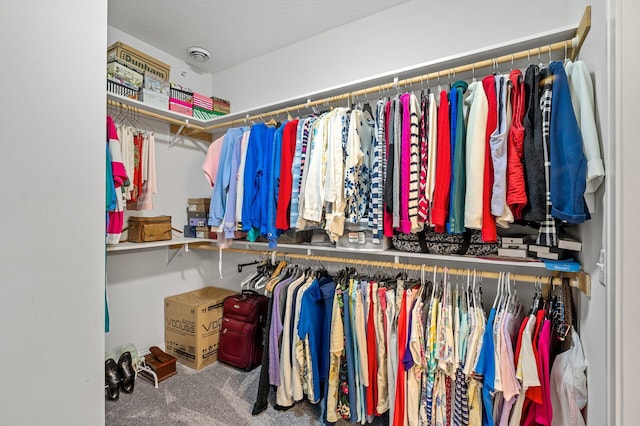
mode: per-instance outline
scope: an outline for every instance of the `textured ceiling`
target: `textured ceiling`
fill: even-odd
[[[108,0],[108,20],[110,25],[189,63],[206,72],[213,73],[226,69],[250,59],[292,44],[296,42],[408,1],[402,0],[246,0]],[[204,63],[195,62],[187,55],[188,46],[204,47],[211,52],[212,58]],[[344,45],[335,48],[348,48]]]

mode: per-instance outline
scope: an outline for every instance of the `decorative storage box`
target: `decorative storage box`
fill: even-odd
[[[216,112],[203,109],[196,106],[194,106],[193,109],[193,117],[197,118],[204,121],[213,119],[220,116],[225,115],[222,113]]]
[[[144,73],[146,72],[154,75],[163,80],[169,81],[170,71],[170,67],[169,65],[139,51],[121,42],[117,42],[107,48],[107,62],[117,58],[121,62],[127,65],[140,73]]]
[[[215,97],[212,97],[213,103],[213,111],[218,113],[225,114],[229,114],[230,112],[230,102],[227,100]]]
[[[146,88],[142,88],[140,95],[140,100],[145,103],[155,107],[161,109],[167,110],[169,106],[169,96]]]
[[[107,79],[107,92],[113,93],[122,96],[130,98],[136,100],[139,98],[138,88],[123,84],[119,80],[111,79]]]
[[[143,83],[143,74],[140,73],[124,64],[123,64],[116,60],[107,63],[107,77],[125,82],[137,87],[142,87]]]
[[[169,82],[160,78],[149,72],[144,72],[144,79],[143,88],[163,95],[169,97],[170,95],[170,86]]]
[[[169,102],[169,110],[172,111],[188,116],[193,116],[193,108],[190,106],[180,102],[170,97]]]
[[[213,111],[213,99],[200,94],[194,92],[193,95],[193,103],[194,107],[198,107],[205,110],[209,111]]]
[[[129,217],[128,222],[128,241],[133,242],[145,242],[171,240],[172,238],[172,233],[171,216],[159,216],[155,217]]]
[[[348,248],[356,250],[370,251],[385,250],[391,246],[388,238],[384,237],[378,242],[373,242],[373,231],[366,226],[368,224],[360,222],[359,224],[345,223],[343,235],[339,237],[339,238],[335,246],[343,248]]]
[[[236,294],[238,292],[212,287],[206,287],[201,289],[165,298],[165,351],[171,355],[177,357],[179,362],[196,370],[211,364],[217,359],[219,335],[221,327],[224,299],[228,296]]]

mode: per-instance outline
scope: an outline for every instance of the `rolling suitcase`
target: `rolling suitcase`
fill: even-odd
[[[241,294],[229,296],[224,299],[222,324],[219,343],[218,360],[244,370],[250,370],[261,364],[263,348],[263,330],[266,321],[268,301],[267,297],[250,290],[244,290]]]

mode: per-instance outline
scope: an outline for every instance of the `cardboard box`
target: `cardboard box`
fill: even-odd
[[[170,66],[169,65],[141,52],[138,50],[121,42],[117,42],[107,48],[107,61],[117,59],[140,73],[144,73],[147,72],[169,82],[170,70]]]
[[[196,234],[195,238],[208,238],[210,230],[209,227],[205,225],[206,226],[197,226],[196,229]]]
[[[169,96],[153,91],[149,89],[143,88],[140,94],[140,100],[145,103],[152,106],[160,109],[167,110],[169,106]]]
[[[188,212],[201,212],[208,213],[210,205],[211,198],[188,198]]]
[[[135,70],[115,60],[112,61],[107,63],[107,77],[125,82],[137,87],[142,87],[143,83],[143,75]]]
[[[216,361],[222,318],[223,301],[227,297],[238,292],[212,287],[201,289],[165,298],[165,351],[169,354],[175,356],[179,362],[194,369],[198,370]]]

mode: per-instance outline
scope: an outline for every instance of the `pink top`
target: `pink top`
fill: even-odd
[[[535,421],[541,425],[551,425],[553,416],[550,387],[550,361],[551,339],[551,320],[545,320],[541,330],[538,345],[538,351],[539,355],[538,362],[538,366],[540,373],[541,385],[543,401],[541,405],[535,404]]]
[[[213,188],[217,174],[218,166],[222,144],[224,137],[223,136],[216,140],[210,145],[205,158],[202,168],[206,178],[211,188]]]
[[[406,234],[411,233],[411,224],[408,210],[410,186],[411,141],[411,122],[410,99],[410,94],[406,93],[400,96],[400,100],[402,107],[402,124],[401,143],[400,184],[400,224],[399,231]]]

